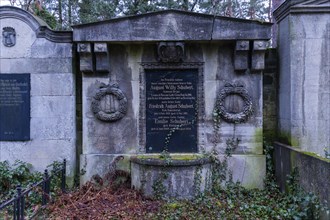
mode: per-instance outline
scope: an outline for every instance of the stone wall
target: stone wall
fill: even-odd
[[[326,201],[329,201],[330,197],[330,184],[328,180],[330,175],[330,160],[320,157],[315,154],[312,154],[308,152],[305,152],[287,145],[276,142],[275,145],[274,158],[276,163],[275,170],[276,179],[279,186],[282,191],[287,190],[287,185],[288,175],[291,175],[295,167],[298,171],[298,176],[299,174],[298,182],[306,192],[312,192],[319,197],[321,202],[326,205]],[[329,212],[327,216],[322,219],[329,219]],[[328,206],[330,209],[330,205],[328,202]]]
[[[17,159],[31,163],[35,170],[43,171],[46,167],[54,161],[60,161],[67,158],[68,167],[67,174],[72,177],[76,162],[75,156],[76,152],[75,89],[75,78],[73,74],[72,63],[72,33],[68,32],[63,32],[59,33],[51,31],[46,25],[27,12],[18,8],[10,7],[0,7],[0,29],[2,32],[4,27],[11,27],[15,29],[16,33],[16,43],[13,47],[8,47],[3,44],[3,35],[0,36],[0,74],[13,74],[26,73],[30,74],[31,89],[30,94],[31,107],[30,112],[31,117],[30,122],[30,140],[26,141],[0,141],[0,161],[6,160],[13,162]],[[1,118],[0,123],[4,123]]]
[[[278,96],[277,98],[278,90],[278,55],[276,49],[270,49],[266,51],[265,64],[265,69],[263,75],[263,135],[266,140],[272,142],[276,138],[277,134],[277,127],[278,119],[277,121],[278,109]]]
[[[330,151],[330,82],[329,78],[330,42],[330,23],[329,19],[330,9],[329,3],[318,1],[305,2],[296,0],[298,1],[287,1],[278,8],[274,14],[278,23],[279,31],[278,45],[280,73],[279,78],[279,113],[278,117],[279,123],[279,130],[281,134],[281,140],[293,146],[296,146],[305,151],[315,152],[320,155],[324,156],[324,148]]]
[[[234,179],[241,181],[246,187],[262,187],[262,183],[265,172],[265,160],[262,147],[262,75],[258,73],[237,73],[233,68],[234,43],[221,44],[217,43],[207,44],[192,44],[186,44],[187,63],[202,63],[203,79],[200,83],[205,99],[201,101],[204,106],[198,130],[198,152],[210,152],[216,144],[216,148],[220,153],[224,153],[227,139],[238,138],[240,141],[233,157],[230,161],[230,167],[234,172]],[[143,83],[143,67],[139,63],[157,63],[154,52],[156,44],[108,44],[110,74],[97,74],[83,73],[83,153],[81,157],[81,168],[87,172],[83,175],[82,182],[89,180],[94,173],[104,174],[107,170],[108,165],[116,155],[121,154],[128,156],[145,152],[143,133],[145,124],[143,115],[144,107]],[[253,100],[253,114],[246,122],[239,124],[228,123],[222,120],[220,124],[220,129],[216,137],[214,132],[213,113],[217,95],[227,82],[233,83],[241,81]],[[125,93],[128,101],[128,108],[126,116],[119,121],[108,123],[96,119],[91,108],[91,102],[102,84],[109,84],[109,82],[118,84],[120,89]],[[125,160],[118,165],[125,168]],[[181,68],[176,63],[176,68]]]
[[[146,102],[147,98],[146,73],[152,70],[193,70],[198,72],[197,93],[197,134],[192,134],[196,138],[197,150],[193,151],[198,153],[209,152],[215,149],[222,155],[228,146],[228,141],[232,141],[237,146],[232,159],[228,162],[234,178],[250,188],[256,187],[263,188],[263,180],[265,173],[265,157],[263,153],[263,84],[264,56],[268,39],[270,39],[270,28],[271,24],[230,18],[226,18],[180,11],[170,10],[95,23],[78,25],[73,27],[73,36],[80,58],[80,72],[82,76],[82,121],[83,139],[80,166],[84,173],[80,182],[86,182],[95,174],[104,175],[115,157],[122,154],[126,157],[117,164],[122,169],[129,169],[128,162],[130,156],[143,153],[148,153],[147,144],[147,112]],[[112,91],[123,93],[127,101],[127,110],[121,119],[114,121],[103,121],[95,117],[106,110],[99,111],[100,95],[104,94],[109,85],[115,86]],[[160,53],[160,45],[166,45],[171,52],[171,45],[176,45],[184,49],[179,60],[173,61],[163,60],[164,54]],[[222,105],[226,106],[219,123],[219,129],[216,133],[214,123],[214,108]],[[244,112],[244,116],[234,119],[229,119],[235,113]],[[275,115],[270,111],[271,121]],[[269,97],[269,103],[273,101],[273,97]],[[106,105],[105,96],[102,96]],[[177,144],[177,148],[183,147]]]

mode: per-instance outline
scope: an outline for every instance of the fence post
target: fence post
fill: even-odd
[[[66,185],[66,159],[63,160],[63,165],[61,175],[61,189],[64,194],[66,190],[65,183]]]
[[[24,208],[22,207],[22,203],[23,201],[21,199],[21,195],[22,189],[20,185],[17,185],[17,189],[16,187],[17,193],[17,198],[15,202],[14,203],[14,220],[19,220],[24,219]]]
[[[49,176],[47,168],[44,173],[44,175],[43,180],[44,178],[42,190],[43,191],[42,194],[42,205],[46,205],[48,201],[49,195],[49,189],[48,191],[49,186],[48,188],[49,182],[48,183]]]

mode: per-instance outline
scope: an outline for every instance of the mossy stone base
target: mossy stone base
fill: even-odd
[[[170,159],[161,159],[154,156],[143,155],[131,158],[131,165],[132,187],[142,192],[146,197],[156,197],[165,199],[169,198],[184,199],[192,199],[196,195],[202,192],[210,186],[211,162],[208,158],[191,155],[183,155],[172,155]]]

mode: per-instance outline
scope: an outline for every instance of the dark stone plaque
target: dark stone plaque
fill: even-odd
[[[0,141],[24,141],[30,139],[30,74],[0,74]]]
[[[157,153],[161,152],[165,149],[172,153],[197,152],[197,93],[198,73],[198,69],[191,69],[187,70],[146,70],[146,153]]]

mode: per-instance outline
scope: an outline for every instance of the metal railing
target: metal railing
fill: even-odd
[[[62,192],[65,193],[66,189],[66,161],[64,158],[62,165],[60,169],[52,170],[52,174],[50,176],[47,169],[44,171],[43,180],[40,181],[33,184],[23,191],[22,192],[22,188],[19,184],[16,189],[17,193],[14,197],[0,204],[0,212],[4,210],[9,206],[12,205],[13,209],[12,210],[13,220],[22,220],[26,219],[25,216],[25,205],[26,207],[25,200],[27,196],[28,196],[30,192],[39,187],[41,187],[41,207],[45,207],[51,198],[50,193],[51,185],[51,181],[55,175],[60,175],[61,180],[60,187]],[[36,216],[38,212],[31,216],[29,216],[30,219]]]

